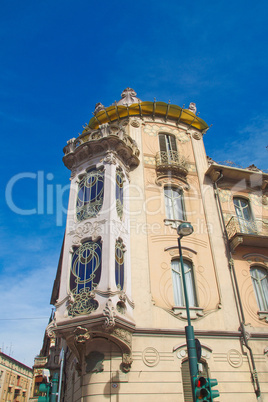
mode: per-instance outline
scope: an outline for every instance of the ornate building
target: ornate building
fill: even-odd
[[[33,370],[29,367],[20,362],[5,354],[0,350],[0,401],[3,402],[15,401],[18,402],[28,402],[31,394],[31,390],[33,377]]]
[[[123,91],[121,100],[107,108],[98,102],[93,117],[79,137],[69,140],[64,150],[63,162],[71,171],[71,185],[66,230],[51,300],[56,309],[54,318],[47,328],[48,335],[56,339],[65,351],[65,366],[62,389],[65,401],[100,401],[108,398],[112,401],[190,401],[189,374],[185,336],[186,312],[178,250],[176,228],[180,222],[191,222],[194,228],[193,235],[181,239],[191,317],[196,335],[203,346],[199,368],[201,373],[218,379],[221,402],[228,401],[236,394],[244,401],[265,400],[268,396],[267,376],[268,372],[268,279],[267,223],[268,219],[267,192],[268,175],[251,167],[244,170],[208,162],[203,143],[203,135],[209,127],[197,114],[195,104],[191,103],[188,109],[161,102],[142,102],[131,88]]]

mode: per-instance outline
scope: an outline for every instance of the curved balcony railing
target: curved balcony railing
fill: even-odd
[[[235,235],[239,233],[240,234],[255,235],[264,236],[268,236],[268,224],[261,220],[255,220],[250,221],[240,218],[236,216],[232,216],[230,220],[228,222],[226,226],[227,234],[229,239],[230,239]]]
[[[156,163],[156,167],[157,171],[170,170],[175,170],[186,176],[188,172],[188,162],[184,156],[179,154],[177,151],[158,151],[155,158]]]

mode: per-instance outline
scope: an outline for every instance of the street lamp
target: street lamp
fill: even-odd
[[[185,276],[183,259],[181,245],[181,238],[185,236],[191,235],[193,232],[193,228],[191,224],[184,222],[179,225],[177,229],[178,239],[178,243],[180,260],[182,277],[183,287],[185,300],[185,304],[187,316],[187,320],[188,324],[185,328],[185,332],[187,345],[188,357],[191,382],[193,401],[195,401],[195,390],[194,379],[198,374],[198,364],[194,331],[194,329],[191,323],[189,305],[187,290]]]

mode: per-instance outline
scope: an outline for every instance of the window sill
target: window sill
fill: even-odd
[[[268,311],[258,311],[258,315],[260,320],[265,320],[268,324]]]
[[[198,307],[191,307],[189,308],[190,312],[190,318],[193,319],[193,320],[203,316],[204,315],[203,310],[202,308]],[[175,315],[181,316],[180,317],[180,318],[187,319],[187,316],[186,307],[182,307],[174,306],[172,309]]]
[[[164,224],[167,225],[171,225],[173,229],[174,228],[177,229],[180,224],[183,223],[190,223],[190,222],[183,220],[168,219],[164,219]]]

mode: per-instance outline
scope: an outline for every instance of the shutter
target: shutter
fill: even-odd
[[[191,384],[189,367],[189,363],[188,360],[187,360],[182,363],[182,378],[183,386],[184,398],[184,402],[193,402]]]
[[[164,134],[160,134],[159,137],[159,142],[160,150],[161,152],[165,152],[167,151],[166,146],[165,136]]]
[[[171,149],[173,151],[177,151],[177,147],[176,140],[175,136],[171,135],[173,136],[168,136],[170,137]]]

